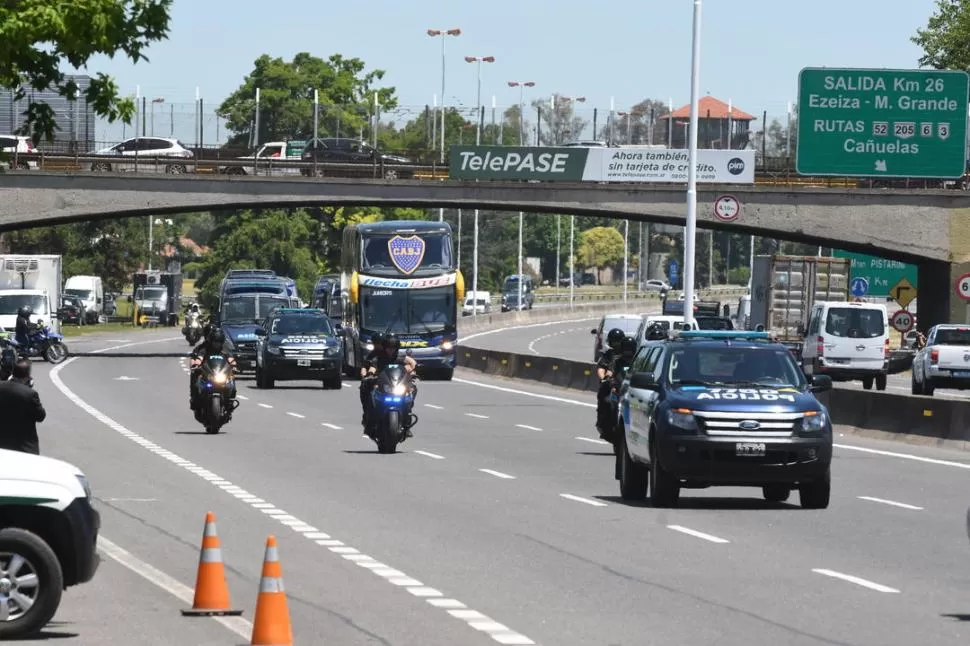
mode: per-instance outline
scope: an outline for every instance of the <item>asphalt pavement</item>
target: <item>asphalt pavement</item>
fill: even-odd
[[[258,390],[248,378],[240,382],[242,404],[223,434],[206,436],[187,407],[187,370],[178,358],[79,358],[54,368],[36,363],[37,387],[50,414],[41,427],[41,452],[70,461],[86,471],[103,515],[104,563],[93,582],[68,591],[51,631],[66,634],[65,643],[240,644],[252,618],[266,536],[277,534],[296,644],[670,644],[963,644],[970,633],[970,577],[961,568],[970,550],[964,527],[969,459],[964,453],[849,437],[837,437],[832,504],[820,512],[764,503],[756,489],[688,490],[679,509],[657,510],[619,500],[611,448],[596,438],[590,395],[458,370],[454,382],[421,382],[418,403],[419,422],[398,455],[382,456],[361,433],[357,383],[335,392],[304,382],[280,383],[275,390]],[[228,624],[179,616],[191,596],[205,511],[215,511],[234,605],[244,610],[244,619]],[[130,351],[184,351],[189,345],[169,329],[131,335]]]

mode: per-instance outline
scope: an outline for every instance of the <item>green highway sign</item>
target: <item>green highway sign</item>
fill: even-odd
[[[799,73],[798,119],[796,169],[801,175],[932,178],[956,178],[966,171],[968,98],[970,79],[965,71],[805,68]]]
[[[834,257],[850,259],[850,279],[861,278],[867,280],[869,288],[867,296],[879,297],[894,296],[891,292],[892,288],[903,280],[907,280],[913,287],[917,286],[918,269],[917,265],[888,260],[865,254],[849,252],[840,250],[833,250],[832,254]]]

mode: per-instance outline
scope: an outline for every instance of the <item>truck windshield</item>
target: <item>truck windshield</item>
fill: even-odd
[[[275,309],[289,307],[290,299],[284,297],[248,296],[235,297],[225,301],[220,311],[220,322],[225,323],[250,323],[262,321]]]
[[[935,343],[941,345],[970,346],[970,328],[945,328],[943,329],[938,329],[935,338]]]
[[[310,335],[333,336],[334,332],[331,324],[329,318],[322,316],[315,316],[297,315],[276,319],[273,323],[270,333],[276,335]]]
[[[443,287],[419,290],[392,290],[366,287],[361,289],[360,305],[362,322],[361,327],[369,331],[404,333],[440,332],[449,329],[454,329],[455,323],[454,287]]]
[[[135,297],[136,300],[160,300],[165,298],[167,293],[167,288],[151,287],[149,288],[138,288]]]
[[[780,387],[785,386],[800,388],[805,384],[805,377],[787,349],[716,346],[688,346],[673,351],[668,366],[668,382],[674,385],[678,383],[701,383],[712,386],[742,387],[747,386]]]
[[[65,293],[79,297],[82,300],[89,300],[93,298],[93,290],[79,289],[75,288],[65,289]]]
[[[49,314],[47,305],[47,298],[39,294],[17,294],[15,295],[4,295],[0,296],[0,315],[16,315],[18,311],[21,307],[29,307],[34,315],[45,316]]]
[[[825,329],[827,334],[838,337],[857,338],[874,338],[882,336],[885,332],[882,310],[845,307],[834,307],[828,310]]]

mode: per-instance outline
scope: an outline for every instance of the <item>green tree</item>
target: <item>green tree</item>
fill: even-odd
[[[668,106],[666,101],[655,99],[645,99],[635,105],[628,111],[615,111],[614,116],[614,121],[611,125],[608,118],[600,129],[598,137],[615,145],[620,143],[633,145],[666,144],[667,140],[666,120],[661,121],[660,117],[668,113]]]
[[[615,227],[601,226],[585,230],[580,234],[574,261],[576,266],[596,270],[597,285],[600,281],[600,271],[608,266],[614,265],[622,260],[624,241],[622,234]]]
[[[574,101],[568,99],[559,94],[554,94],[551,98],[534,100],[531,107],[541,116],[541,128],[538,139],[543,146],[558,146],[579,139],[589,123],[583,118],[575,114]]]
[[[64,62],[77,69],[83,67],[96,55],[114,56],[120,52],[136,63],[147,58],[142,51],[152,43],[165,39],[168,35],[171,0],[77,0],[73,2],[53,2],[49,0],[9,0],[0,4],[0,87],[12,88],[18,101],[27,96],[27,89],[52,90],[71,100],[78,95],[78,86],[60,70]],[[97,115],[111,122],[119,120],[130,123],[135,112],[134,99],[119,97],[117,83],[110,77],[99,73],[92,80],[83,97]],[[42,137],[52,141],[56,128],[54,110],[46,103],[30,102],[24,114],[26,118],[25,130],[37,144]]]
[[[319,104],[319,135],[324,136],[357,132],[370,122],[375,91],[381,111],[396,107],[395,88],[375,87],[385,74],[382,70],[366,71],[366,65],[361,59],[344,57],[336,53],[325,60],[304,52],[296,54],[292,61],[263,55],[256,59],[253,70],[238,88],[219,107],[217,113],[226,120],[226,128],[233,133],[228,143],[233,146],[248,145],[252,138],[256,112],[256,90],[260,89],[259,143],[277,139],[307,139],[313,134],[313,92],[317,89]]]
[[[937,0],[936,11],[929,19],[925,28],[918,31],[910,40],[925,52],[919,59],[919,66],[937,69],[970,70],[970,0]]]

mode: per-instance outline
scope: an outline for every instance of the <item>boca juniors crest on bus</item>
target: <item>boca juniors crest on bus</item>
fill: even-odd
[[[398,270],[406,275],[412,274],[415,270],[419,268],[425,254],[426,242],[415,234],[407,237],[395,236],[388,241],[388,248],[391,261]]]

